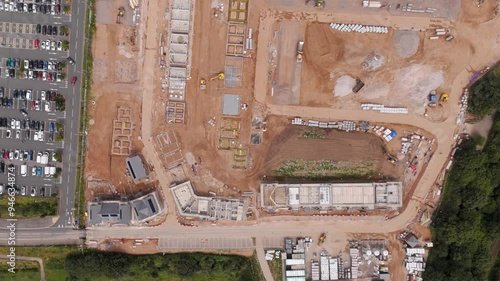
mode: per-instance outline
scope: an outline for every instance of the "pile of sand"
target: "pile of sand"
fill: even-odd
[[[352,89],[355,85],[356,84],[356,80],[350,76],[348,75],[344,75],[337,79],[335,87],[333,92],[335,97],[341,97],[346,96],[351,93],[352,93]]]
[[[419,38],[416,31],[396,31],[393,38],[394,46],[397,54],[402,58],[407,58],[413,56],[417,52],[419,45]]]
[[[410,99],[416,102],[420,102],[428,96],[431,91],[439,87],[444,81],[443,71],[433,71],[433,67],[426,65],[416,64],[401,69],[396,75],[395,84],[393,90],[399,98]]]

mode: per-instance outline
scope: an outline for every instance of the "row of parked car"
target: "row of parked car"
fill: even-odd
[[[20,1],[16,2],[17,1],[4,1],[0,1],[3,2],[0,6],[0,11],[4,10],[5,11],[16,12],[35,13],[39,13],[55,15],[60,15],[61,9],[60,0],[51,1],[45,2],[46,1],[41,1],[37,3],[24,3]]]
[[[43,121],[37,121],[29,119],[23,119],[19,120],[14,118],[10,118],[2,117],[4,118],[0,118],[0,127],[20,130],[21,129],[28,129],[40,131],[44,131],[45,127],[45,122]],[[53,122],[49,122],[49,132],[54,132],[55,128],[55,123]]]
[[[46,40],[41,42],[37,39],[35,40],[34,41],[34,47],[35,49],[39,49],[53,51],[63,51],[62,42],[63,41],[56,41]]]
[[[37,194],[37,187],[31,186],[32,187],[25,186],[21,186],[23,187],[19,188],[16,186],[14,186],[16,195],[20,195],[25,196],[28,194],[33,197],[35,197]],[[1,195],[5,192],[6,192],[7,187],[3,184],[0,184],[0,195]],[[45,197],[45,187],[40,187],[39,190],[39,196],[44,197]]]
[[[32,150],[20,150],[18,149],[10,150],[6,149],[8,150],[2,150],[1,155],[2,155],[4,160],[10,160],[31,161],[35,161],[40,164],[44,165],[48,164],[51,155],[48,151],[42,152],[40,151],[36,153]],[[51,161],[56,161],[54,157],[54,153],[52,153],[52,157]],[[2,163],[4,163],[3,160]]]
[[[31,60],[25,59],[22,61],[24,69],[25,70],[34,70],[57,71],[62,71],[65,66],[65,64],[61,62],[56,62],[40,60]],[[6,66],[9,67],[21,67],[20,63],[21,63],[21,59],[7,58],[6,62]],[[50,44],[50,40],[46,40],[49,42]]]
[[[13,92],[13,98],[17,100],[32,100],[34,99],[33,92],[31,89],[14,89]],[[47,91],[44,90],[40,91],[40,100],[43,101],[51,101],[55,100],[55,97],[57,93],[56,91]],[[4,87],[0,87],[0,99],[1,98],[5,97],[1,90]]]
[[[63,28],[57,27],[59,26],[45,25],[37,24],[35,28],[36,33],[38,34],[47,35],[51,35],[55,36],[58,35],[58,30],[59,32],[59,36],[64,36],[66,35]]]

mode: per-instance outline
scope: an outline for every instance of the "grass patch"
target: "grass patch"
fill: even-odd
[[[7,259],[0,259],[1,263],[0,264],[0,280],[28,281],[40,280],[40,271],[38,263],[33,261],[16,260],[16,266],[15,273],[10,272],[7,270],[11,267],[6,264]]]
[[[282,273],[283,273],[282,268],[282,259],[280,258],[274,258],[273,260],[269,261],[267,261],[270,268],[271,274],[272,272],[273,279],[279,281],[279,280],[283,280]]]
[[[82,99],[85,99],[85,103],[81,103],[80,124],[79,130],[80,134],[79,138],[78,147],[77,175],[75,193],[75,198],[79,227],[84,229],[86,224],[85,211],[85,202],[84,189],[85,185],[84,181],[83,170],[85,166],[85,158],[84,154],[86,150],[86,134],[82,133],[86,131],[86,127],[91,117],[86,108],[92,99],[91,97],[91,93],[93,62],[93,57],[90,48],[92,44],[92,40],[96,32],[95,11],[95,0],[89,0],[88,3],[89,7],[86,6],[85,28],[85,32],[87,40],[84,41],[84,48],[85,52],[84,56],[83,69],[84,76],[82,76],[82,90],[81,88]],[[90,22],[88,22],[90,14]]]
[[[77,253],[80,251],[74,246],[54,246],[50,247],[16,247],[16,255],[19,256],[36,257],[42,259],[44,264],[46,276],[46,280],[51,281],[66,281],[69,276],[68,272],[64,269],[64,262],[67,256],[72,253]],[[26,274],[30,274],[29,270],[20,269],[15,275],[16,281],[23,280],[20,276],[24,276]],[[0,247],[0,254],[5,255],[9,252],[9,247]],[[36,277],[31,279],[25,279],[28,280],[40,280],[40,274],[38,271]],[[38,263],[35,262],[37,270],[38,270]],[[20,261],[16,261],[16,267],[19,262]],[[0,274],[0,280],[3,280]],[[9,278],[4,280],[10,280]]]
[[[321,139],[325,139],[326,137],[326,135],[324,134],[318,133],[311,131],[305,131],[302,133],[302,137],[305,138],[310,138]]]
[[[318,178],[324,178],[328,177],[335,178],[360,178],[374,176],[375,174],[375,165],[372,163],[351,162],[341,161],[337,162],[329,160],[315,160],[311,161],[301,160],[287,160],[280,165],[279,169],[272,171],[276,175],[286,177]]]
[[[22,197],[16,197],[15,206],[14,204],[15,214],[15,218],[20,219],[26,218],[41,217],[56,215],[57,214],[58,200],[55,198],[44,198]],[[5,219],[10,218],[8,210],[9,204],[8,206],[9,201],[7,196],[0,197],[0,218]],[[28,194],[29,190],[26,191]]]

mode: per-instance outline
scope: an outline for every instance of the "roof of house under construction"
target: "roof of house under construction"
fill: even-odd
[[[282,208],[290,208],[297,209],[301,207],[317,207],[325,209],[332,208],[344,208],[348,207],[353,208],[366,208],[371,209],[385,207],[395,208],[402,207],[402,182],[388,182],[384,183],[316,183],[296,184],[274,183],[261,183],[261,203],[263,207],[271,209]]]

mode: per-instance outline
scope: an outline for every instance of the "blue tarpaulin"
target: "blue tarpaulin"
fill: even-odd
[[[394,131],[393,130],[390,134],[391,139],[392,138],[395,138],[397,135],[398,134]]]

